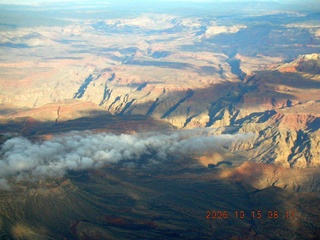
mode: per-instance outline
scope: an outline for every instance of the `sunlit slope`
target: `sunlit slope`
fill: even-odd
[[[320,81],[318,72],[319,62],[319,54],[302,55],[294,61],[267,70],[251,72],[244,80],[223,81],[215,83],[205,84],[199,89],[199,85],[188,85],[185,89],[181,89],[182,84],[187,85],[187,81],[182,83],[176,82],[143,82],[138,84],[134,82],[124,84],[124,80],[115,73],[105,72],[89,78],[90,84],[76,91],[73,99],[60,101],[29,109],[17,109],[12,105],[2,105],[2,114],[0,119],[2,131],[17,131],[27,135],[55,133],[71,130],[78,130],[112,128],[116,131],[123,129],[130,130],[130,125],[136,126],[134,131],[145,131],[155,129],[158,123],[160,128],[166,128],[164,122],[168,122],[178,128],[186,128],[207,127],[213,129],[220,128],[216,133],[251,133],[256,136],[251,139],[235,143],[229,150],[234,153],[242,155],[247,159],[262,162],[275,163],[279,165],[296,168],[302,168],[310,166],[319,166],[318,152],[317,147],[319,143],[319,105],[318,101]],[[100,88],[104,88],[102,95],[93,93],[84,97],[89,91]],[[108,79],[104,86],[101,76]],[[99,102],[89,96],[99,97]],[[125,91],[119,95],[113,95],[119,91]],[[153,121],[150,117],[157,119]]]
[[[4,24],[9,19],[16,19],[12,25],[5,25],[0,33],[1,68],[0,75],[0,127],[3,134],[16,131],[25,135],[42,135],[72,130],[101,130],[112,127],[115,131],[128,130],[130,125],[138,125],[134,131],[150,130],[165,121],[177,128],[190,129],[205,127],[213,129],[220,128],[216,133],[251,133],[256,135],[251,141],[239,142],[230,147],[231,152],[252,161],[274,163],[287,167],[300,168],[319,166],[318,152],[319,138],[319,63],[320,29],[316,10],[305,12],[292,6],[293,11],[283,10],[281,4],[274,5],[249,3],[236,15],[230,15],[230,11],[245,3],[221,4],[197,4],[190,15],[184,5],[182,10],[174,10],[142,4],[136,6],[130,11],[110,11],[118,4],[92,6],[89,12],[70,5],[41,5],[37,6],[47,14],[47,18],[29,8],[25,8],[27,21],[19,25],[17,12],[7,5],[3,10],[5,14]],[[44,23],[29,25],[37,15]],[[48,17],[57,19],[48,25]],[[121,121],[126,119],[130,120],[128,124]],[[181,3],[171,3],[177,7]],[[62,9],[68,6],[68,12]]]

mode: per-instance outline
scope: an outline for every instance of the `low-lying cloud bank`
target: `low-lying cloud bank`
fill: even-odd
[[[215,135],[202,134],[200,130],[192,131],[178,131],[168,134],[154,133],[150,133],[130,135],[125,134],[119,135],[114,135],[105,133],[95,134],[88,132],[74,132],[67,135],[57,137],[46,141],[34,143],[25,138],[18,137],[7,140],[3,145],[0,152],[0,188],[4,189],[8,188],[8,179],[13,177],[16,181],[44,177],[59,177],[65,175],[69,170],[78,171],[95,168],[100,168],[108,164],[114,164],[123,161],[129,161],[134,166],[136,162],[144,156],[148,156],[151,163],[157,163],[165,161],[169,155],[182,156],[198,155],[204,152],[213,151],[218,147],[223,146],[228,146],[234,141],[240,138],[247,138],[246,134],[227,135],[229,134]]]

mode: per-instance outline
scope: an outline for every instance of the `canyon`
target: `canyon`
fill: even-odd
[[[120,3],[79,3],[41,4],[29,6],[3,5],[0,21],[0,218],[0,239],[196,239],[316,239],[320,234],[319,216],[320,182],[320,40],[319,8],[311,0],[305,5],[279,3],[251,2],[188,3],[189,8],[178,2],[163,4],[118,1]],[[19,20],[20,11],[24,11],[24,21]],[[49,153],[38,153],[39,148]],[[48,174],[49,170],[60,174]]]

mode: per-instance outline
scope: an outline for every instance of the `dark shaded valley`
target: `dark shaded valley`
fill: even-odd
[[[160,0],[155,2],[122,0],[115,2],[54,2],[21,5],[1,4],[0,15],[0,239],[252,239],[318,239],[320,235],[320,97],[320,39],[319,6],[316,1],[292,2],[267,1],[167,2]]]

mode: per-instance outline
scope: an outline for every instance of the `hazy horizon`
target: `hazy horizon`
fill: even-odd
[[[300,4],[305,4],[306,2],[311,3],[317,3],[317,1],[315,0],[309,0],[301,2],[300,0],[290,0],[283,2],[285,1],[275,0],[243,0],[239,1],[235,0],[156,0],[152,2],[156,2],[190,2],[207,3],[228,2],[235,2],[239,3],[244,2],[249,2],[254,3],[263,2],[267,3],[268,2],[276,2],[284,4],[293,4],[291,3]],[[13,4],[26,5],[35,4],[56,3],[79,3],[77,4],[86,3],[115,3],[114,1],[103,1],[99,0],[93,1],[88,1],[66,0],[56,0],[58,1],[50,0],[28,0],[24,1],[18,0],[12,0],[8,2],[8,1],[4,0],[0,0],[0,4],[4,4],[8,5]],[[121,0],[116,2],[121,2],[133,2],[131,1],[125,0]],[[147,2],[149,1],[144,1]]]

